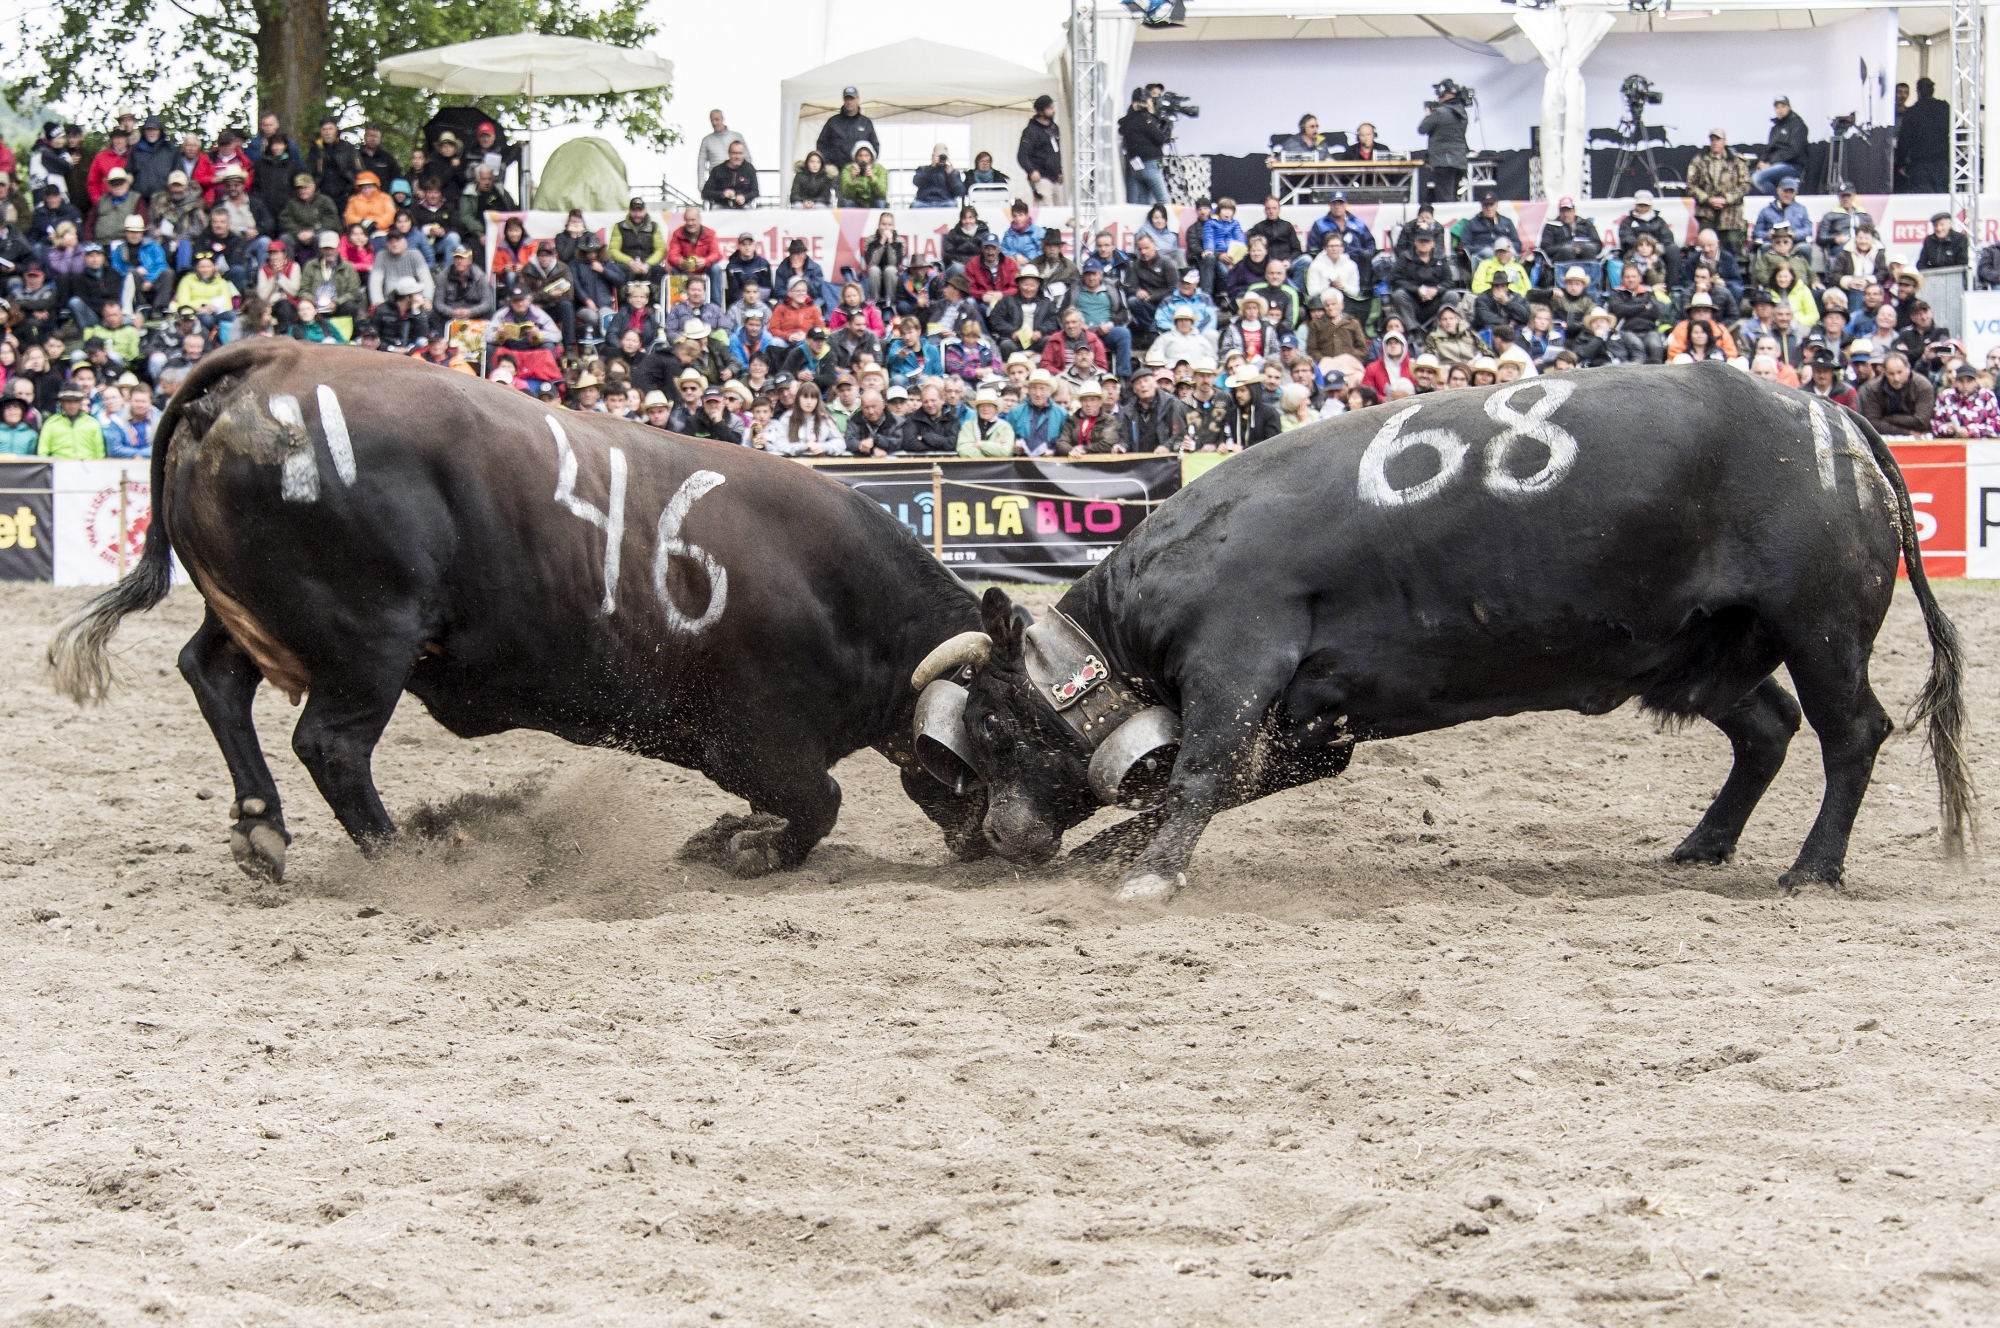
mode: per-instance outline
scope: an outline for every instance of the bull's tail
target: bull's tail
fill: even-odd
[[[1911,728],[1921,725],[1938,780],[1943,848],[1947,859],[1963,858],[1969,843],[1977,843],[1976,796],[1965,746],[1966,715],[1963,690],[1964,656],[1956,628],[1937,602],[1923,565],[1917,525],[1906,486],[1892,451],[1877,431],[1856,411],[1851,417],[1868,441],[1875,458],[1895,493],[1901,548],[1910,583],[1919,604],[1932,647],[1931,669],[1907,720]]]
[[[150,514],[143,553],[137,564],[109,590],[95,597],[58,624],[46,655],[54,689],[81,705],[99,703],[110,694],[114,681],[108,646],[124,616],[151,609],[164,599],[171,588],[171,542],[165,517],[167,452],[190,403],[198,399],[225,372],[243,367],[226,356],[204,357],[168,403],[155,429],[150,468]]]

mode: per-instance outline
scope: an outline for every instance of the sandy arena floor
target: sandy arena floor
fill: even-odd
[[[83,592],[0,589],[12,811],[1,839],[0,1326],[466,1324],[529,1316],[547,1324],[1386,1324],[1438,1318],[1477,1323],[1990,1324],[2000,1320],[2000,906],[1993,858],[1962,873],[1939,864],[1933,787],[1911,737],[1886,747],[1841,892],[1776,893],[1822,790],[1808,730],[1730,867],[1671,870],[1662,860],[1723,777],[1728,747],[1711,729],[1662,735],[1637,714],[1516,718],[1366,749],[1347,777],[1229,814],[1211,830],[1169,915],[1140,919],[1111,906],[1109,883],[958,865],[872,753],[844,764],[845,816],[801,874],[744,886],[674,860],[682,839],[737,804],[692,774],[531,734],[461,743],[407,701],[376,755],[383,796],[398,814],[469,791],[519,803],[441,839],[364,863],[288,752],[289,707],[266,689],[258,711],[297,837],[284,891],[255,891],[227,856],[225,767],[172,664],[201,607],[185,589],[118,639],[133,689],[99,713],[79,714],[40,678],[48,628]],[[1970,643],[1978,773],[1998,787],[2000,593],[1958,588],[1943,595]],[[1876,686],[1900,715],[1929,656],[1905,593],[1879,646]]]

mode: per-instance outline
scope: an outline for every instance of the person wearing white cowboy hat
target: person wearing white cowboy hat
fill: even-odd
[[[1583,331],[1569,339],[1568,348],[1576,355],[1579,369],[1626,362],[1629,357],[1628,349],[1617,342],[1613,330],[1616,320],[1608,310],[1595,305],[1582,319]]]
[[[1497,357],[1495,373],[1498,382],[1503,383],[1515,381],[1521,378],[1538,376],[1532,357],[1518,344],[1509,347]]]
[[[1230,399],[1223,425],[1219,450],[1235,451],[1277,436],[1282,430],[1282,422],[1274,401],[1266,401],[1262,374],[1246,365],[1228,379]]]
[[[973,397],[974,417],[963,425],[960,432],[957,450],[960,457],[995,458],[1014,456],[1020,451],[1008,422],[1000,417],[1001,400],[998,391],[982,386]]]
[[[1440,390],[1443,367],[1442,361],[1435,355],[1427,351],[1415,357],[1411,364],[1410,378],[1418,395]]]
[[[1156,337],[1152,347],[1162,354],[1162,363],[1172,365],[1184,360],[1192,363],[1196,358],[1213,357],[1217,346],[1208,336],[1196,331],[1196,312],[1190,307],[1184,305],[1172,309],[1171,330]]]
[[[1022,453],[1033,457],[1052,452],[1068,415],[1067,410],[1051,401],[1056,379],[1044,368],[1036,367],[1026,382],[1026,399],[1006,414],[1006,420]]]
[[[654,389],[646,393],[641,405],[644,422],[653,427],[665,430],[670,427],[669,423],[674,404],[660,389]]]
[[[1103,411],[1105,395],[1103,385],[1095,380],[1086,380],[1076,388],[1076,409],[1069,416],[1054,449],[1058,455],[1109,453],[1123,448],[1117,437],[1116,422]]]
[[[1498,366],[1497,361],[1489,355],[1482,354],[1474,357],[1467,365],[1471,387],[1489,386],[1497,382]]]

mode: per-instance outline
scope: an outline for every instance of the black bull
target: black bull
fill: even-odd
[[[59,628],[49,653],[57,686],[80,701],[102,698],[112,681],[105,647],[120,618],[166,595],[173,549],[206,599],[206,619],[179,659],[235,781],[232,845],[246,871],[280,875],[288,841],[278,792],[252,726],[252,696],[263,678],[305,703],[292,744],[346,831],[365,848],[395,833],[371,779],[371,751],[406,689],[463,738],[525,726],[698,769],[770,822],[726,818],[700,840],[740,875],[796,866],[835,823],[841,796],[829,766],[862,747],[878,747],[905,768],[905,787],[962,853],[977,857],[983,794],[955,795],[913,765],[909,673],[937,643],[979,623],[976,600],[877,505],[807,469],[751,450],[675,437],[624,420],[548,409],[517,393],[412,360],[263,339],[204,358],[162,415],[152,465],[152,518],[139,567]]]
[[[1202,829],[1219,810],[1343,771],[1355,743],[1527,711],[1607,712],[1633,697],[1659,717],[1710,719],[1733,743],[1734,767],[1675,860],[1727,860],[1754,806],[1779,770],[1803,712],[1821,740],[1826,784],[1821,810],[1784,884],[1837,880],[1878,748],[1893,726],[1868,684],[1868,661],[1904,556],[1934,650],[1930,676],[1916,705],[1939,775],[1945,849],[1956,852],[1974,807],[1962,745],[1961,651],[1926,581],[1907,493],[1890,450],[1859,415],[1716,365],[1607,369],[1386,404],[1303,429],[1234,458],[1168,502],[1058,604],[1101,654],[1112,688],[1179,713],[1182,731],[1163,799],[1092,844],[1103,856],[1135,854],[1121,899],[1160,899],[1176,890]],[[943,652],[968,680],[960,753],[988,789],[987,837],[1005,857],[1038,862],[1096,809],[1085,764],[1103,740],[1059,716],[1048,679],[1033,676],[1050,632],[993,589],[983,603],[985,631]],[[1790,671],[1797,700],[1772,675],[1781,663]]]

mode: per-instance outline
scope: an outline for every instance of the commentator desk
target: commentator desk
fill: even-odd
[[[1308,161],[1271,158],[1266,161],[1271,173],[1271,192],[1285,205],[1317,205],[1326,202],[1329,191],[1343,189],[1350,203],[1419,203],[1421,161],[1402,159]],[[1464,184],[1473,190],[1496,183],[1494,161],[1473,159]]]

